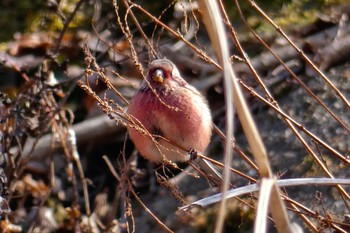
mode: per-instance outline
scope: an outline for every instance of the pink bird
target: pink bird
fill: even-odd
[[[131,100],[128,111],[132,123],[128,127],[128,133],[135,146],[141,154],[147,159],[156,163],[163,163],[184,162],[189,161],[190,157],[189,151],[194,150],[201,152],[205,151],[210,141],[212,129],[212,117],[206,100],[201,93],[182,78],[176,66],[170,61],[166,59],[159,59],[150,63],[148,73],[146,79],[142,81],[138,90]],[[210,172],[215,177],[221,179],[221,176],[211,164],[204,160],[198,165],[206,172]]]

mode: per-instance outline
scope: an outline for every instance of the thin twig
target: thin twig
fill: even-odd
[[[133,189],[133,188],[130,188],[130,192],[131,192],[137,201],[144,209],[147,213],[151,215],[152,218],[156,220],[156,221],[164,230],[168,232],[173,233],[173,231],[166,226],[157,216],[153,214],[151,210],[147,208],[147,207],[138,196]],[[129,182],[130,187],[131,187],[131,185]]]
[[[315,66],[311,60],[306,56],[302,50],[297,47],[277,24],[252,0],[249,0],[250,3],[252,7],[258,11],[258,13],[262,15],[275,29],[278,32],[284,37],[301,56],[322,78],[335,92],[341,99],[346,105],[350,110],[350,103],[337,87],[333,84],[321,70]]]
[[[345,164],[350,165],[350,160],[339,152],[330,146],[325,142],[311,132],[303,125],[299,123],[287,114],[284,111],[277,107],[269,101],[267,100],[247,85],[241,80],[239,80],[240,84],[251,94],[255,97],[256,97],[267,105],[281,115],[281,116],[289,121],[295,125],[298,129],[302,131],[306,134],[311,138],[316,141],[336,156]]]
[[[59,52],[62,42],[64,35],[66,32],[69,26],[69,25],[75,16],[77,12],[81,6],[84,2],[86,0],[80,0],[76,5],[73,11],[70,16],[69,16],[64,24],[56,43],[56,45],[52,51],[53,54],[55,55]]]
[[[138,30],[148,46],[148,48],[151,50],[151,54],[155,57],[157,57],[157,53],[155,51],[153,46],[148,38],[144,32],[137,19],[132,11],[130,6],[129,5],[127,0],[123,0],[123,2],[126,8],[127,8],[130,15]]]

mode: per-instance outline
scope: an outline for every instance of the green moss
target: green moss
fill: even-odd
[[[33,16],[39,9],[45,9],[45,1],[41,0],[25,1],[16,1],[4,0],[6,1],[1,1],[0,6],[1,11],[0,18],[0,26],[2,29],[0,32],[0,41],[4,41],[12,38],[14,33],[18,32],[22,32],[26,30],[27,26],[28,18]]]
[[[255,213],[254,215],[254,210],[250,208],[236,199],[229,199],[227,203],[227,215],[225,219],[224,232],[238,232],[236,233],[245,232],[250,232],[252,229]],[[210,208],[203,209],[200,214],[195,216],[196,221],[195,224],[196,228],[196,232],[201,233],[208,233],[214,231],[215,223],[217,219],[218,205]],[[254,206],[254,202],[249,198],[244,199],[244,200]]]
[[[295,0],[287,4],[282,7],[280,12],[276,12],[273,18],[278,25],[284,27],[290,28],[299,27],[307,25],[311,23],[317,19],[318,15],[322,14],[326,14],[330,7],[337,5],[344,4],[348,1],[342,0],[318,0],[314,1],[304,0],[299,0],[297,1]]]
[[[317,0],[313,1],[307,0],[286,0],[288,1],[278,0],[271,1],[255,0],[256,4],[271,18],[273,19],[276,24],[280,26],[285,30],[299,28],[315,21],[320,14],[327,14],[331,7],[343,4],[347,4],[349,0]],[[263,32],[266,33],[276,30],[250,5],[249,1],[239,1],[240,7],[244,16],[252,27],[254,29],[259,33]],[[225,1],[225,8],[229,15],[232,23],[237,26],[242,25],[236,8],[233,1]]]
[[[64,22],[63,22],[54,9],[50,9],[46,1],[42,0],[24,1],[14,1],[6,0],[0,2],[0,7],[1,11],[0,18],[0,26],[2,29],[0,32],[0,41],[7,41],[13,39],[13,35],[17,32],[26,33],[42,31],[55,32],[60,31],[63,27]],[[77,13],[69,26],[71,28],[75,28],[80,27],[86,29],[90,24],[92,9],[90,11],[87,6],[83,4],[83,5]],[[72,13],[78,1],[79,0],[69,0],[65,1],[61,1],[60,8],[61,12],[67,17]]]

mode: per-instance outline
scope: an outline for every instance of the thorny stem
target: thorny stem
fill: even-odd
[[[128,11],[138,30],[145,41],[147,43],[148,47],[151,51],[152,55],[155,57],[157,56],[153,46],[150,41],[147,37],[134,14],[131,9],[131,8],[126,0],[123,0],[123,2],[125,6],[128,10]]]
[[[90,65],[92,65],[95,70],[94,72],[96,72],[102,81],[106,84],[108,88],[114,91],[123,102],[127,105],[129,104],[128,100],[111,84],[111,82],[109,82],[108,78],[100,67],[97,63],[95,59],[93,57],[90,51],[87,47],[88,46],[84,45],[83,50],[86,56],[89,57],[91,62]],[[88,85],[90,84],[88,83],[87,83]]]
[[[258,182],[253,178],[245,174],[244,173],[230,167],[229,170],[234,173],[241,176],[241,177],[245,178],[250,181],[254,183]],[[223,166],[225,165],[219,162],[214,159],[212,159],[209,157],[203,155],[199,153],[198,152],[197,156],[214,164],[221,167],[225,167]]]
[[[129,4],[135,7],[145,14],[146,15],[153,21],[175,36],[180,40],[181,40],[192,49],[197,53],[201,55],[204,60],[211,64],[215,66],[216,68],[221,69],[220,65],[219,65],[215,62],[203,51],[194,46],[193,44],[186,40],[183,36],[176,32],[168,26],[162,22],[160,21],[155,17],[139,5],[129,1]]]
[[[243,151],[237,147],[233,140],[232,141],[232,146],[234,151],[245,161],[256,171],[259,172],[259,168],[257,166],[247,155],[243,153]],[[214,130],[222,139],[223,140],[227,140],[227,139],[224,133],[215,125],[214,126]]]
[[[170,109],[172,109],[175,111],[179,111],[179,109],[178,108],[167,105],[159,96],[146,78],[144,74],[144,71],[142,66],[138,61],[138,59],[137,54],[132,42],[132,37],[133,37],[130,31],[129,27],[127,23],[127,13],[125,16],[125,26],[122,24],[118,9],[118,5],[116,0],[113,0],[113,3],[118,23],[124,35],[125,35],[130,46],[131,55],[134,62],[143,78],[146,82],[152,91],[156,96],[158,99],[162,104]],[[128,11],[130,10],[130,6],[127,10]],[[132,6],[136,6],[133,3]]]
[[[268,96],[268,100],[258,95],[249,87],[245,86],[246,89],[259,98],[279,113],[293,130],[297,136],[302,142],[308,151],[314,156],[316,160],[328,175],[332,177],[332,175],[323,165],[322,161],[319,161],[317,157],[312,150],[308,146],[297,130],[298,129],[306,133],[310,137],[324,146],[339,157],[344,163],[349,164],[349,160],[329,146],[310,132],[302,125],[295,121],[283,112],[276,103],[271,95],[253,68],[252,68],[248,58],[246,57],[244,52],[242,52],[245,61],[251,69],[257,78],[259,83],[264,89]],[[178,39],[182,40],[189,46],[193,49],[198,52],[204,57],[206,56],[202,51],[196,50],[194,46],[192,47],[190,43],[185,41],[182,37],[175,32],[168,28],[156,19],[142,8],[135,4],[130,2],[133,6],[139,9],[147,15],[149,14],[151,19],[163,27],[174,35],[178,37]],[[285,67],[287,71],[291,73],[294,78],[295,75],[285,65],[279,58],[275,56]],[[295,49],[309,62],[308,58],[304,55],[302,51],[297,48]],[[341,124],[349,131],[347,127],[343,125],[341,121],[335,116],[335,119]],[[277,27],[276,30],[286,37],[281,29]],[[343,101],[349,106],[348,102],[344,97]],[[334,87],[335,92],[340,91]],[[312,227],[310,228],[314,229],[316,228],[310,223]],[[253,4],[255,4],[254,1],[249,1]],[[329,80],[325,77],[326,83]],[[321,76],[323,75],[321,71],[319,71]],[[313,64],[310,65],[317,69]],[[130,9],[130,11],[133,18],[133,14]],[[301,218],[305,215],[301,214]],[[246,85],[241,82],[241,85]],[[330,114],[334,117],[331,111]],[[337,93],[341,98],[343,97]],[[294,45],[291,41],[290,44]],[[236,44],[240,47],[239,43]],[[269,51],[273,54],[273,51]],[[326,106],[324,106],[326,109],[328,111]],[[306,218],[304,220],[308,222]],[[300,81],[302,86],[303,83]],[[330,83],[331,87],[334,88]],[[316,100],[319,101],[317,98],[316,96]],[[296,211],[298,209],[295,207]],[[309,94],[313,96],[313,94]],[[126,3],[126,1],[123,2]],[[322,100],[321,104],[322,106]]]
[[[198,53],[202,55],[203,57],[207,58],[207,57],[204,53],[189,42],[185,40],[179,35],[174,31],[166,25],[161,22],[151,14],[138,5],[133,3],[129,3],[133,5],[149,17],[158,24],[165,28],[167,30],[174,35],[185,42],[188,46]],[[342,155],[324,142],[308,131],[303,126],[299,124],[291,118],[287,117],[292,123],[297,125],[299,129],[303,131],[309,135],[312,138],[318,142],[329,150],[340,158],[345,164],[349,164],[349,161]],[[241,85],[250,92],[252,91],[251,88],[246,85],[241,81]],[[211,60],[206,60],[209,62],[214,65],[219,69],[221,69],[221,67],[210,59]],[[268,105],[275,109],[277,108],[273,104],[268,101]],[[257,96],[265,100],[264,98],[263,98],[255,92],[254,96]],[[278,108],[280,113],[281,112],[283,111]]]
[[[173,233],[173,231],[168,228],[163,222],[154,215],[151,211],[142,201],[135,192],[132,187],[132,185],[130,182],[130,180],[127,180],[128,184],[128,189],[132,194],[138,202],[144,209],[146,212],[150,214],[153,219],[155,219],[160,226],[163,227],[164,230],[168,232]],[[104,156],[104,160],[105,160],[111,172],[116,179],[120,182],[121,180],[121,178],[115,170],[113,166],[110,162],[106,156]]]

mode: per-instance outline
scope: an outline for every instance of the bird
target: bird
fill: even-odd
[[[127,126],[129,136],[136,148],[144,158],[155,163],[167,163],[173,164],[179,162],[187,162],[191,160],[191,155],[195,155],[198,152],[203,153],[209,144],[211,138],[213,125],[211,113],[206,99],[197,89],[188,83],[182,78],[178,69],[175,64],[166,58],[153,60],[149,65],[147,74],[134,95],[131,100],[127,110],[127,114],[130,122]],[[221,175],[209,161],[197,157],[199,168],[206,174],[209,172],[214,180],[221,180]]]

